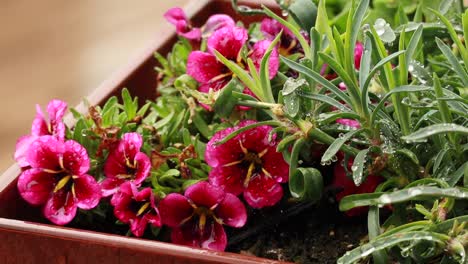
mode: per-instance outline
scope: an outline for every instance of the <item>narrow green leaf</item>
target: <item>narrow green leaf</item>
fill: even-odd
[[[359,152],[354,159],[354,160],[353,164],[351,168],[353,179],[355,185],[358,186],[364,182],[367,177],[366,167],[368,155],[369,153],[369,149],[365,149],[360,151]]]
[[[281,56],[281,60],[292,69],[297,71],[311,78],[320,84],[325,88],[335,94],[340,100],[344,101],[344,102],[349,105],[353,105],[352,104],[349,97],[342,91],[332,83],[319,74],[312,70],[304,66],[285,57]]]
[[[340,202],[339,209],[342,211],[346,211],[356,207],[364,206],[377,205],[397,204],[398,203],[414,200],[418,200],[430,198],[435,198],[446,197],[458,199],[464,199],[468,198],[468,190],[461,188],[441,188],[429,186],[417,186],[388,193],[378,192],[374,193],[356,194],[344,197]]]
[[[238,129],[238,130],[232,132],[222,139],[216,142],[215,144],[219,145],[225,143],[239,134],[243,132],[259,126],[265,125],[274,126],[281,126],[281,123],[278,121],[271,120],[269,121],[263,121],[251,124]]]
[[[423,140],[425,140],[429,137],[434,135],[446,133],[459,133],[464,135],[468,135],[468,128],[463,126],[451,123],[444,123],[440,124],[436,124],[420,129],[417,131],[407,136],[402,137],[402,139],[406,141],[408,143],[415,142],[419,142]]]
[[[302,97],[307,98],[325,103],[335,107],[343,111],[352,111],[348,107],[339,102],[331,97],[325,95],[319,94],[313,94],[302,91],[298,91],[297,94]]]
[[[371,121],[369,122],[373,125],[375,121],[378,113],[382,108],[387,100],[392,94],[406,92],[418,92],[430,90],[432,89],[432,87],[426,86],[405,85],[403,86],[397,87],[392,90],[386,94],[385,95],[380,101],[379,103],[374,110],[371,116]]]
[[[320,0],[318,6],[318,11],[316,20],[315,27],[322,37],[324,34],[330,42],[330,47],[332,54],[342,62],[342,58],[338,52],[337,49],[335,42],[341,42],[342,45],[342,43],[340,38],[334,38],[334,36],[331,28],[329,24],[329,21],[326,7],[325,0]]]
[[[237,102],[237,98],[233,96],[232,97],[233,91],[235,91],[240,84],[236,77],[231,80],[231,81],[220,90],[219,95],[216,100],[213,106],[213,110],[221,117],[225,118],[229,117],[233,110]]]
[[[355,263],[359,260],[368,256],[376,251],[385,249],[390,248],[404,242],[413,241],[430,241],[439,245],[440,247],[444,246],[448,236],[432,232],[420,231],[411,231],[413,232],[400,233],[385,237],[374,240],[368,243],[349,251],[343,256],[337,260],[337,264],[342,264]],[[411,244],[415,246],[415,243]]]
[[[436,43],[439,48],[447,59],[451,65],[454,72],[455,71],[456,72],[458,77],[460,77],[463,82],[464,86],[468,86],[468,74],[466,71],[452,52],[452,50],[440,39],[436,37]]]
[[[138,105],[134,103],[130,94],[127,88],[123,88],[122,91],[121,95],[123,103],[124,110],[127,115],[127,120],[129,121],[134,119],[136,115]]]
[[[321,159],[321,162],[326,162],[332,159],[345,143],[355,135],[363,132],[364,130],[362,129],[358,129],[360,130],[354,130],[347,133],[335,139],[335,140],[327,149],[323,155]]]
[[[417,47],[422,35],[423,29],[423,24],[419,25],[415,32],[414,32],[406,49],[405,60],[406,58],[406,65],[409,65],[413,58],[416,52]]]
[[[356,9],[352,8],[353,13],[349,15],[348,20],[347,29],[345,35],[345,67],[348,73],[353,73],[355,69],[354,66],[354,52],[355,46],[359,32],[361,32],[361,26],[369,4],[369,0],[360,0]],[[354,4],[354,1],[351,3]]]
[[[281,39],[282,31],[281,31],[270,44],[265,53],[261,61],[260,74],[260,78],[261,88],[267,100],[266,102],[273,103],[275,102],[272,92],[269,75],[269,60],[272,52],[275,47],[280,40]]]
[[[289,13],[301,28],[307,32],[309,32],[311,28],[315,25],[317,14],[317,6],[310,0],[297,0],[292,2],[288,9]]]

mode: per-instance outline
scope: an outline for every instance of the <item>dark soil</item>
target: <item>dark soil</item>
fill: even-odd
[[[347,251],[359,245],[361,239],[365,239],[367,233],[366,216],[349,218],[337,211],[335,206],[329,204],[320,209],[310,205],[303,204],[296,206],[296,210],[280,211],[283,216],[277,223],[278,216],[270,216],[271,212],[262,213],[258,216],[250,217],[249,222],[253,217],[256,222],[243,229],[244,233],[235,232],[229,238],[230,244],[228,251],[262,257],[276,260],[303,263],[333,263]]]

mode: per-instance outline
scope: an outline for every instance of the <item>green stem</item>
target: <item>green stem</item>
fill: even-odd
[[[335,140],[336,139],[332,137],[318,128],[313,128],[309,130],[308,134],[311,138],[326,144],[331,145]],[[359,151],[359,150],[347,145],[343,145],[341,149],[342,149],[342,151],[349,155],[356,156]]]

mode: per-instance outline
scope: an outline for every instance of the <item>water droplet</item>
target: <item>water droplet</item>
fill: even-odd
[[[379,199],[380,203],[384,204],[388,204],[391,203],[391,199],[389,195],[386,194],[382,195]]]
[[[355,171],[359,168],[358,167],[357,165],[352,165],[351,170],[352,171],[354,172]]]
[[[282,10],[282,14],[281,12],[282,16],[284,16],[285,17],[289,15],[288,11],[286,10]]]

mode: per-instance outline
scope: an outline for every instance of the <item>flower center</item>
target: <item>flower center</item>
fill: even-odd
[[[130,161],[126,156],[125,170],[125,173],[119,174],[118,173],[117,178],[122,179],[130,179],[134,177],[137,171],[137,165],[135,160],[132,164]]]
[[[132,200],[129,206],[131,211],[135,213],[137,217],[145,214],[149,212],[152,209],[150,205],[150,202],[146,201],[138,201]]]

